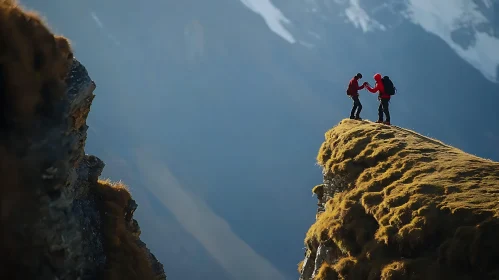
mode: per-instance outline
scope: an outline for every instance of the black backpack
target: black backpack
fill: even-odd
[[[388,76],[384,76],[382,79],[382,82],[384,86],[385,92],[386,94],[391,95],[395,95],[396,91],[397,91],[396,88],[393,83]]]

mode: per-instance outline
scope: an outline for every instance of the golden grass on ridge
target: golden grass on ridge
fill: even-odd
[[[435,140],[405,129],[376,124],[366,121],[345,120],[325,134],[326,141],[321,146],[317,160],[330,176],[341,176],[347,178],[350,183],[347,191],[335,195],[327,204],[326,211],[308,231],[305,242],[311,251],[320,242],[333,240],[339,262],[323,271],[333,270],[341,277],[349,279],[409,279],[411,275],[420,279],[448,279],[452,275],[458,279],[490,273],[499,274],[499,268],[492,267],[499,258],[499,239],[490,235],[499,232],[499,163],[474,156]],[[350,278],[353,272],[358,278]],[[331,278],[318,277],[318,279],[337,279]]]
[[[114,183],[108,180],[100,180],[97,184],[91,188],[95,195],[102,222],[101,231],[103,235],[103,246],[107,259],[105,269],[100,276],[100,279],[143,279],[145,280],[154,279],[151,266],[146,252],[139,247],[134,236],[128,231],[126,226],[125,215],[131,195],[126,185],[120,182]]]

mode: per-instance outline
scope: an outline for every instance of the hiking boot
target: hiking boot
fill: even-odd
[[[382,123],[386,125],[390,125],[392,124],[388,121],[384,121],[386,122],[384,122]]]
[[[356,119],[354,120],[358,120],[361,121],[363,119],[358,116],[354,118]]]
[[[350,116],[350,119],[355,119],[355,117],[354,116]]]
[[[383,123],[383,121],[382,120],[378,120],[374,123]]]

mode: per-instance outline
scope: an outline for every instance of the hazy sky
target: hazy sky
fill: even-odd
[[[326,131],[350,114],[351,102],[344,93],[348,81],[356,72],[362,72],[366,81],[374,84],[372,77],[376,72],[391,76],[399,92],[391,101],[392,123],[441,140],[478,156],[499,160],[499,131],[497,106],[499,99],[499,4],[491,0],[416,0],[394,1],[359,0],[250,0],[174,1],[20,0],[23,4],[40,12],[54,31],[69,37],[75,50],[75,55],[86,67],[97,86],[88,124],[87,152],[95,155],[107,162],[103,176],[128,183],[139,206],[136,215],[142,229],[142,238],[164,265],[169,279],[298,279],[296,265],[303,257],[303,238],[315,218],[316,198],[311,196],[311,188],[322,181],[321,171],[315,164],[315,157]],[[378,116],[376,96],[362,90],[363,118],[373,120]]]

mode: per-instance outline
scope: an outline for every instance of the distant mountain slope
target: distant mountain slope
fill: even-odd
[[[324,183],[315,187],[313,191],[319,196],[319,208],[315,224],[311,227],[306,236],[307,256],[300,265],[301,279],[352,279],[496,279],[499,275],[499,270],[496,265],[499,257],[499,241],[496,236],[499,226],[499,163],[474,156],[435,140],[406,129],[381,125],[366,121],[343,120],[326,134],[317,158],[318,163],[323,167]]]

